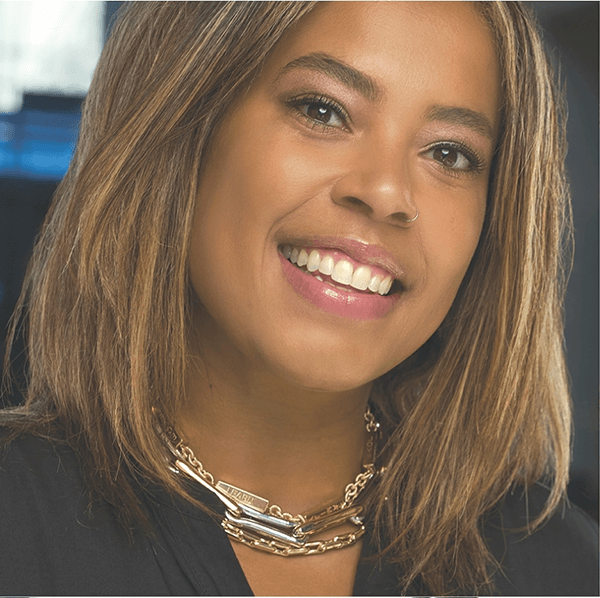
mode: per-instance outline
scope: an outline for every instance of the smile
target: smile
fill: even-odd
[[[325,248],[286,244],[279,248],[278,254],[285,278],[296,294],[320,310],[348,319],[360,321],[377,319],[385,317],[403,296],[403,285],[388,271],[378,265],[363,263],[351,257],[343,250],[337,247]],[[347,242],[350,253],[359,253]]]
[[[384,296],[390,292],[394,279],[390,274],[379,268],[361,264],[354,265],[350,260],[338,257],[334,251],[321,250],[285,245],[281,251],[284,257],[293,264],[314,276],[317,280],[331,284],[335,287],[348,290],[348,286],[361,291],[367,291]],[[339,284],[332,284],[331,281]]]

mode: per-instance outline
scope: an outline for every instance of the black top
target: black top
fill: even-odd
[[[75,452],[66,445],[56,445],[33,436],[15,440],[0,458],[0,595],[253,595],[228,539],[219,525],[203,512],[186,503],[172,500],[158,488],[144,498],[155,533],[153,539],[137,531],[131,544],[123,529],[111,516],[109,508],[97,502],[90,514]],[[494,576],[498,593],[504,595],[598,595],[598,527],[588,516],[576,507],[567,505],[540,530],[524,540],[501,529],[501,521],[507,529],[525,524],[526,502],[522,492],[507,496],[501,509],[486,525],[486,536],[494,556],[503,563],[504,574]],[[397,595],[395,570],[391,565],[360,562],[355,582],[354,595]],[[538,486],[529,490],[528,501],[531,515],[539,512],[547,495],[545,488]],[[363,543],[363,556],[370,551],[368,535]]]

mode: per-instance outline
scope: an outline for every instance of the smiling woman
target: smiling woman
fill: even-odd
[[[13,323],[12,338],[26,334],[28,365],[24,407],[0,412],[6,450],[0,471],[0,508],[11,516],[0,523],[0,589],[11,594],[217,595],[597,594],[597,528],[565,499],[570,443],[570,414],[561,333],[562,245],[570,223],[560,105],[534,23],[520,3],[453,3],[157,2],[126,5],[98,66],[86,104],[76,157],[55,198],[36,248]]]

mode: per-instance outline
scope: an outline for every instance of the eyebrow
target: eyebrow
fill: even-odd
[[[442,121],[451,124],[455,124],[465,126],[479,133],[493,141],[495,138],[495,132],[488,118],[482,113],[467,108],[435,105],[426,113],[426,121]]]
[[[356,91],[372,102],[379,100],[383,95],[381,88],[369,76],[326,53],[311,53],[293,60],[284,66],[275,78],[278,79],[289,71],[297,69],[307,69],[319,72],[336,79],[346,86]],[[465,126],[494,141],[495,137],[495,132],[488,118],[482,113],[467,108],[435,105],[426,114],[426,121],[440,121]]]
[[[310,69],[324,74],[337,80],[349,88],[356,91],[370,101],[376,101],[382,96],[382,92],[375,82],[369,77],[360,71],[325,53],[312,53],[293,60],[284,66],[277,76],[277,79],[287,72],[296,69]]]

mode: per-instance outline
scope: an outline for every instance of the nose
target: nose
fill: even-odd
[[[419,212],[411,191],[410,176],[406,167],[396,153],[372,150],[356,153],[346,166],[346,173],[336,181],[331,193],[332,200],[338,205],[345,207],[355,212],[361,213],[373,220],[403,227],[411,226],[418,218]]]

